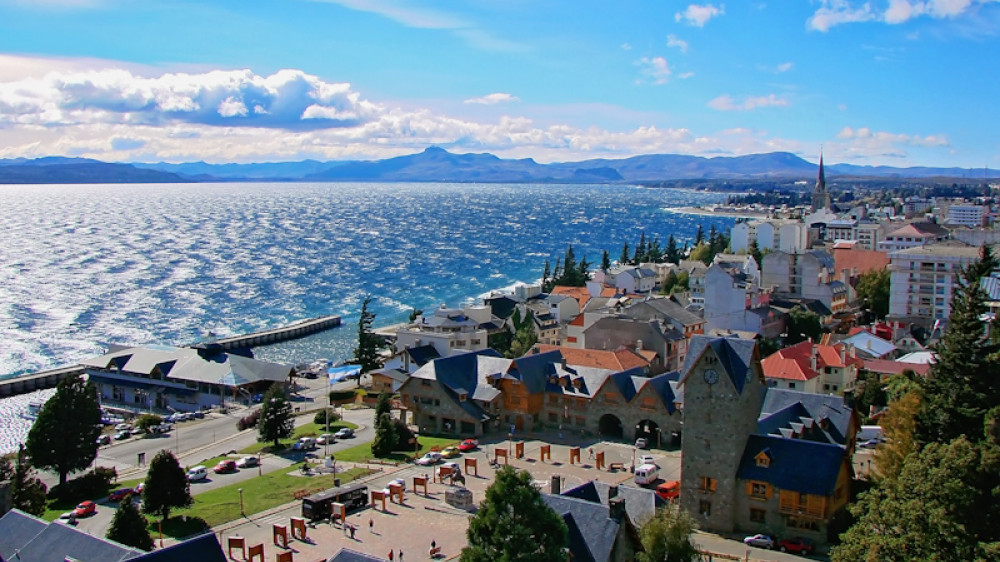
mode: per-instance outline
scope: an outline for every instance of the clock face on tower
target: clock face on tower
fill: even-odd
[[[719,376],[716,370],[712,369],[707,369],[704,373],[704,378],[707,384],[713,385],[718,382]]]

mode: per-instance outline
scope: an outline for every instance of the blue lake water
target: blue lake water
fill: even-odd
[[[681,242],[693,240],[698,223],[728,230],[734,219],[670,213],[666,209],[721,201],[725,195],[673,190],[600,185],[233,183],[225,184],[0,186],[0,378],[63,365],[104,352],[104,344],[186,344],[202,339],[208,331],[223,336],[279,326],[304,318],[328,314],[342,314],[345,326],[304,339],[256,349],[259,358],[288,363],[349,357],[356,340],[356,324],[363,296],[372,294],[377,326],[405,321],[411,309],[470,303],[491,290],[539,279],[546,258],[554,265],[571,243],[577,256],[598,264],[605,248],[615,260],[626,241],[633,248],[641,231],[664,242],[671,233]]]

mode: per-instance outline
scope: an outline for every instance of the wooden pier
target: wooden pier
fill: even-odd
[[[221,338],[211,342],[220,346],[225,350],[261,346],[299,338],[340,326],[342,319],[338,316],[330,315],[299,321],[289,325],[273,329],[256,332],[248,334]]]
[[[247,334],[221,338],[211,343],[217,344],[224,350],[261,346],[300,338],[341,325],[341,317],[331,315],[298,321],[286,326]],[[59,381],[68,376],[84,374],[84,368],[78,364],[4,379],[0,379],[0,397],[28,393],[36,390],[55,387]]]

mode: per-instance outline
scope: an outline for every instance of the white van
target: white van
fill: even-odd
[[[190,469],[187,473],[187,479],[190,481],[194,481],[204,479],[207,477],[207,468],[201,464]]]
[[[856,441],[859,443],[868,441],[874,439],[881,441],[885,440],[884,439],[883,429],[877,425],[862,425],[856,437]]]
[[[658,479],[658,466],[651,464],[644,464],[636,468],[635,471],[634,480],[637,485],[647,485],[655,483]]]

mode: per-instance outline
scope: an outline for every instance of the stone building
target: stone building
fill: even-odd
[[[829,519],[847,503],[855,435],[859,427],[859,416],[838,396],[809,394],[766,387],[757,350],[753,341],[701,336],[693,340],[681,383],[684,395],[685,426],[682,453],[682,507],[694,516],[702,529],[726,533],[749,533],[764,532],[781,536],[803,535],[817,542],[826,542]]]

